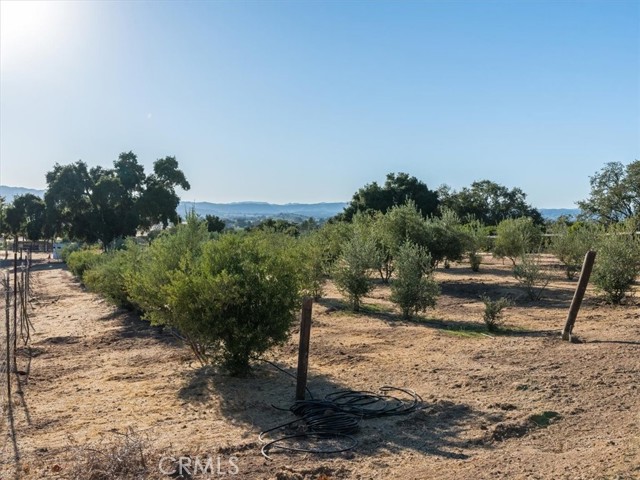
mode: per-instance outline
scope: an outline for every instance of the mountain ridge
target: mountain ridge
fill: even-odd
[[[293,202],[282,204],[257,201],[244,201],[223,203],[204,201],[181,201],[178,206],[178,213],[182,215],[194,208],[197,214],[203,216],[208,214],[217,216],[223,219],[243,218],[281,217],[294,220],[298,219],[303,220],[307,218],[326,219],[341,213],[349,202],[323,202],[311,203]],[[0,196],[4,196],[6,201],[10,203],[15,196],[30,193],[42,197],[44,196],[44,190],[0,185]],[[538,208],[544,219],[555,220],[561,216],[576,217],[580,210],[575,208]]]

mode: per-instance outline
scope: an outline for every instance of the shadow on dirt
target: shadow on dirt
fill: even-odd
[[[265,363],[256,363],[251,377],[236,378],[221,374],[210,367],[203,367],[195,371],[178,393],[179,398],[187,402],[201,404],[214,403],[223,415],[235,424],[241,423],[252,429],[255,436],[260,432],[297,419],[289,410],[295,401],[295,370],[284,365],[275,364],[287,374]],[[395,452],[410,450],[452,459],[468,459],[474,449],[483,448],[482,442],[473,442],[460,436],[469,429],[469,424],[486,418],[488,414],[475,410],[468,405],[445,401],[437,401],[433,403],[423,402],[420,408],[405,415],[380,417],[361,420],[359,431],[353,435],[358,443],[354,450],[357,454],[375,455],[382,451]],[[328,394],[351,389],[347,386],[328,377],[310,372],[308,385],[314,399],[322,399]],[[268,435],[270,439],[302,431],[299,423]],[[400,392],[396,394],[407,400],[411,399]],[[275,449],[269,454],[278,455],[279,450]],[[378,386],[372,386],[371,390],[376,390]]]
[[[108,333],[109,337],[112,341],[127,339],[145,339],[159,341],[168,345],[178,347],[183,343],[168,329],[161,326],[153,326],[147,321],[142,319],[137,313],[122,309],[113,309],[115,310],[99,319],[102,321],[114,322],[119,328]]]

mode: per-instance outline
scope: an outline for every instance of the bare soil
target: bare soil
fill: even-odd
[[[562,342],[559,335],[577,282],[564,279],[561,269],[553,269],[553,280],[539,302],[528,301],[511,275],[509,264],[486,257],[478,274],[461,264],[436,272],[443,291],[436,308],[412,322],[403,321],[389,300],[389,287],[378,282],[360,314],[349,313],[339,292],[329,284],[325,298],[314,305],[308,385],[316,398],[342,389],[375,390],[386,384],[412,389],[424,398],[424,408],[405,416],[363,420],[354,451],[331,455],[273,452],[271,461],[261,456],[258,435],[261,430],[294,419],[291,413],[273,407],[287,408],[294,400],[295,381],[265,363],[257,362],[250,378],[232,378],[211,368],[199,367],[188,350],[170,334],[114,307],[85,289],[62,265],[43,263],[33,275],[36,291],[31,318],[35,327],[30,346],[21,349],[10,412],[4,412],[0,442],[0,479],[92,478],[86,466],[87,456],[97,462],[116,443],[131,435],[145,442],[146,478],[163,478],[158,466],[161,456],[221,459],[225,477],[249,479],[640,479],[640,303],[637,297],[618,307],[603,304],[590,286],[574,331],[578,343]],[[506,310],[504,331],[489,335],[482,327],[482,294],[515,298],[515,305]],[[266,357],[289,372],[295,372],[298,332],[295,328],[289,342]],[[238,474],[231,476],[229,457],[237,457]]]

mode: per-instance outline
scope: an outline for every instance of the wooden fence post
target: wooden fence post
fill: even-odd
[[[14,301],[13,308],[13,331],[14,335],[13,340],[13,365],[14,371],[17,371],[17,361],[16,357],[17,347],[17,299],[18,291],[17,270],[18,258],[17,260],[17,249],[14,253],[14,264],[13,287],[14,291],[13,300]]]
[[[10,366],[11,361],[10,328],[10,320],[11,316],[10,311],[10,277],[8,271],[5,275],[5,318],[6,340],[6,366],[7,396],[8,402],[11,402],[11,373]]]
[[[301,317],[299,351],[297,373],[296,396],[296,400],[304,400],[307,381],[308,363],[312,309],[313,302],[312,298],[304,297],[303,302]]]
[[[589,280],[593,267],[596,255],[596,251],[588,251],[585,256],[580,276],[568,314],[562,336],[562,340],[571,340],[571,335]]]

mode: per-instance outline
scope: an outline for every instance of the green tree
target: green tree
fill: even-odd
[[[593,225],[588,223],[576,223],[571,226],[567,226],[564,222],[559,222],[551,226],[550,231],[552,235],[549,246],[550,250],[566,267],[566,275],[568,279],[573,279],[581,267],[585,254],[597,244],[599,229]]]
[[[348,297],[350,305],[353,311],[360,311],[361,298],[371,290],[372,285],[369,273],[370,269],[374,268],[377,254],[375,242],[371,237],[355,232],[351,239],[343,245],[341,255],[334,265],[333,278],[339,290]]]
[[[435,307],[437,297],[439,293],[439,287],[433,276],[431,266],[431,259],[427,250],[409,241],[405,241],[397,251],[395,260],[396,276],[391,286],[391,301],[397,304],[401,309],[403,318],[408,319],[419,312],[424,311],[429,307]]]
[[[92,243],[100,240],[105,250],[115,239],[135,235],[138,228],[148,228],[161,222],[166,228],[169,220],[178,222],[176,210],[179,200],[175,192],[176,185],[186,189],[190,187],[173,156],[158,160],[154,164],[154,174],[147,177],[133,152],[120,153],[111,170],[97,166],[90,169],[81,161],[64,166],[56,164],[46,177],[48,187],[45,194],[47,236],[57,234]]]
[[[440,197],[441,205],[449,208],[456,212],[461,219],[474,218],[486,225],[496,226],[502,221],[509,218],[530,217],[536,225],[543,225],[543,219],[539,211],[526,202],[526,194],[519,188],[508,188],[488,180],[473,182],[470,187],[466,187],[458,192],[454,191],[447,186],[441,186],[438,191]]]
[[[583,217],[594,218],[605,224],[615,223],[632,218],[640,219],[640,159],[625,165],[619,162],[609,162],[598,172],[590,178],[591,191],[588,199],[576,203],[583,212]]]
[[[184,174],[178,167],[178,163],[175,157],[168,156],[154,162],[153,169],[154,173],[148,176],[145,182],[145,189],[140,199],[140,225],[148,228],[157,224],[162,224],[164,229],[171,223],[175,224],[179,223],[179,218],[176,210],[179,204],[180,199],[175,190],[178,186],[184,190],[190,190],[190,185]]]
[[[595,285],[604,295],[607,301],[614,304],[619,304],[628,295],[632,292],[633,283],[640,273],[640,239],[622,226],[615,228],[611,228],[607,234],[601,235],[597,245],[597,254],[592,277]]]
[[[502,221],[497,228],[497,237],[495,241],[493,253],[497,258],[509,258],[515,267],[516,259],[535,250],[540,246],[541,240],[541,232],[532,219],[527,217],[513,219],[509,218]]]
[[[405,173],[389,173],[383,186],[378,185],[375,181],[359,189],[353,196],[352,200],[339,217],[349,222],[357,212],[372,212],[379,211],[384,213],[396,205],[402,205],[411,200],[415,203],[416,207],[425,217],[436,212],[438,204],[438,197],[436,192],[429,189],[426,184],[416,178]]]
[[[225,228],[226,224],[221,218],[215,215],[208,214],[204,216],[207,224],[207,230],[210,232],[222,232]]]
[[[42,238],[46,220],[45,205],[41,197],[28,193],[14,197],[12,204],[8,205],[4,211],[7,233],[12,234],[16,239],[20,234],[32,241],[36,241]]]

